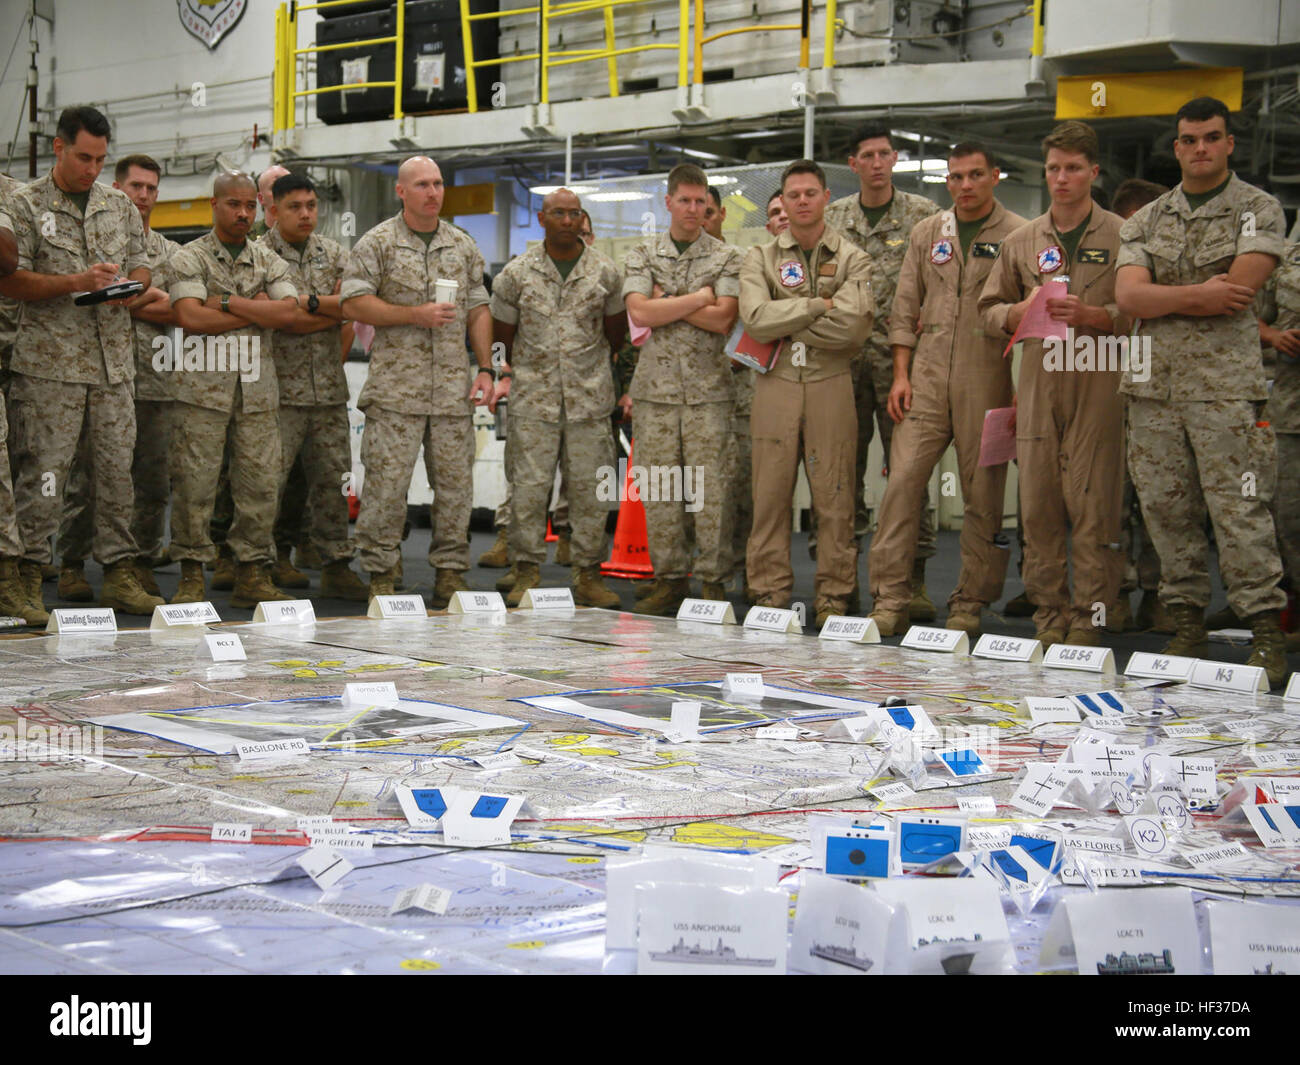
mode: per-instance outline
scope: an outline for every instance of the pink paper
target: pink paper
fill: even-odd
[[[629,313],[628,318],[630,340],[633,346],[637,347],[641,347],[649,337],[652,330],[648,327],[643,327],[636,324]]]
[[[1004,352],[1004,356],[1016,342],[1027,337],[1067,339],[1067,327],[1065,323],[1052,318],[1047,307],[1047,300],[1052,299],[1060,299],[1068,295],[1068,286],[1066,282],[1058,280],[1052,280],[1043,284],[1037,291],[1020,324]]]
[[[1012,424],[1016,411],[1015,407],[989,409],[986,413],[982,430],[980,453],[978,465],[983,467],[1000,465],[1016,458],[1016,434]]]
[[[363,351],[369,353],[372,344],[375,336],[375,330],[373,326],[362,322],[354,322],[354,334],[357,341],[361,344]]]

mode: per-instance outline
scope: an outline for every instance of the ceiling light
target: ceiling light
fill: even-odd
[[[597,187],[593,186],[577,185],[539,185],[528,188],[531,194],[545,196],[565,188],[576,195],[584,195],[598,191]]]
[[[586,196],[591,202],[616,202],[646,200],[652,199],[652,195],[647,192],[628,190],[626,191],[616,191],[596,192]]]
[[[738,178],[728,175],[723,175],[707,174],[707,181],[710,186],[724,186],[738,183]]]
[[[946,175],[936,174],[923,174],[921,178],[922,182],[940,184],[946,183]]]

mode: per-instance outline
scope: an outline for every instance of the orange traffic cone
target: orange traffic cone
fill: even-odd
[[[632,481],[632,462],[633,446],[630,445],[627,459],[613,546],[610,560],[601,564],[602,575],[638,579],[653,577],[654,571],[649,557],[645,509]]]
[[[545,538],[545,542],[548,543],[557,542],[559,538],[553,531],[550,518],[548,516],[547,525],[547,530]]]

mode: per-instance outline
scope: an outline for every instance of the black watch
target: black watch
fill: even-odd
[[[320,304],[319,297],[314,293],[309,295],[307,302],[307,308],[308,312],[314,314],[318,311]]]
[[[230,293],[224,293],[221,297],[220,306],[222,311],[226,313],[230,313],[230,308],[229,304],[230,298]]]

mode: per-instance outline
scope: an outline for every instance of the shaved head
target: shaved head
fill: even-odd
[[[420,232],[429,232],[437,229],[445,192],[444,181],[439,167],[433,160],[425,156],[413,156],[403,161],[399,166],[396,184],[396,192],[403,205],[403,216],[409,227]]]
[[[257,183],[259,201],[265,204],[272,202],[272,187],[277,179],[287,175],[291,172],[284,167],[277,164],[269,167],[259,176]]]
[[[239,187],[246,186],[256,190],[256,185],[251,177],[244,173],[236,171],[219,173],[213,182],[213,197],[221,197]]]
[[[580,198],[567,188],[560,188],[544,196],[542,203],[542,210],[546,211],[552,207],[581,210]]]
[[[416,179],[416,175],[422,174],[431,168],[435,172],[440,174],[440,170],[435,162],[427,156],[413,156],[403,161],[399,166],[397,178],[398,185],[410,186]]]

